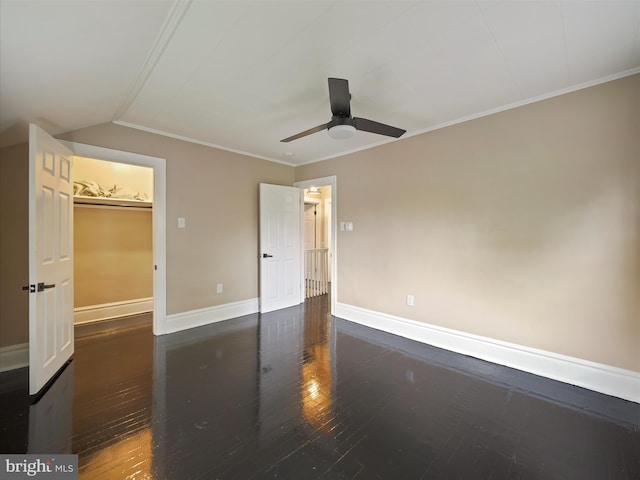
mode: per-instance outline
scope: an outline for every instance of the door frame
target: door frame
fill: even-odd
[[[162,158],[79,143],[75,142],[58,140],[61,143],[71,149],[74,155],[112,162],[153,168],[154,174],[154,183],[152,217],[153,229],[153,260],[155,268],[153,279],[153,335],[161,335],[167,333],[166,292],[166,160]]]
[[[332,176],[322,177],[313,179],[295,182],[293,185],[303,190],[313,186],[319,187],[326,186],[331,186],[331,236],[330,240],[331,262],[331,315],[335,315],[335,307],[337,299],[338,272],[337,267],[337,209],[337,176]],[[301,262],[301,278],[304,279],[304,262]],[[304,258],[304,242],[301,242],[301,258]],[[305,293],[304,289],[301,289],[301,303],[305,301],[304,297]],[[304,207],[304,191],[300,197]],[[304,215],[303,207],[300,215]],[[304,228],[303,221],[301,227]],[[305,234],[302,230],[301,235]]]

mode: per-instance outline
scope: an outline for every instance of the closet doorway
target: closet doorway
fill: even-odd
[[[153,310],[152,318],[154,335],[161,335],[167,332],[166,303],[166,290],[167,286],[166,267],[166,159],[130,152],[67,141],[60,142],[73,151],[75,157],[83,157],[97,159],[127,165],[135,165],[152,168],[153,172],[153,206],[152,210],[153,224]]]
[[[81,327],[80,334],[148,324],[152,325],[153,297],[153,226],[154,168],[75,156],[73,168],[74,190],[74,326]]]

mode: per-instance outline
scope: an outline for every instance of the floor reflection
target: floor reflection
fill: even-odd
[[[75,364],[70,361],[64,368],[50,388],[44,392],[40,399],[29,407],[29,420],[28,453],[43,453],[48,452],[69,454],[73,452],[72,439],[72,422]]]
[[[152,432],[150,427],[139,432],[134,433],[108,446],[102,448],[94,453],[83,456],[79,471],[80,478],[103,479],[118,479],[129,478],[137,480],[148,480],[154,478],[152,467]]]
[[[156,339],[154,369],[153,438],[154,474],[160,478],[222,477],[229,478],[250,478],[253,471],[276,472],[279,467],[278,459],[286,458],[286,453],[318,439],[318,432],[326,432],[331,415],[333,386],[331,317],[328,311],[328,297],[315,298],[298,307],[262,315],[254,315]],[[206,457],[211,463],[187,461],[197,455]]]
[[[75,360],[37,405],[29,406],[27,369],[0,375],[0,451],[11,453],[78,453],[81,479],[219,479],[488,478],[640,478],[640,442],[637,405],[607,397],[431,347],[329,316],[329,298],[315,297],[303,305],[263,315],[256,314],[156,338],[149,328],[140,327],[113,334],[91,336],[77,340]]]
[[[153,460],[155,478],[213,478],[232,468],[238,457],[248,459],[248,453],[255,450],[259,403],[258,374],[258,315],[246,317],[157,338],[154,368],[153,440],[154,445]]]
[[[323,297],[314,297],[306,301],[304,329],[304,346],[302,368],[302,412],[305,419],[308,423],[326,433],[329,429],[329,423],[332,417],[333,381],[332,342],[333,336],[331,331],[332,321],[325,305],[326,301]]]
[[[75,377],[73,412],[73,452],[79,454],[79,478],[100,480],[122,478],[152,478],[152,443],[153,367],[154,342],[150,325],[120,331],[82,337],[76,340],[74,357]]]

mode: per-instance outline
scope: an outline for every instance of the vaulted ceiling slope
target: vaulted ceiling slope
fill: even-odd
[[[349,79],[352,114],[407,129],[405,137],[469,118],[526,103],[640,71],[640,1],[293,1],[129,0],[67,1],[0,0],[0,133],[3,146],[25,140],[26,124],[33,121],[55,134],[109,121],[294,165],[328,158],[395,140],[362,131],[348,140],[333,140],[324,131],[286,144],[279,140],[330,120],[327,77]]]

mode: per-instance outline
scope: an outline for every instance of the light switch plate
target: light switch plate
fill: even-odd
[[[406,302],[408,306],[414,306],[414,296],[410,294],[408,294],[407,297]]]
[[[183,217],[178,217],[178,228],[185,228],[186,224],[185,218]]]

